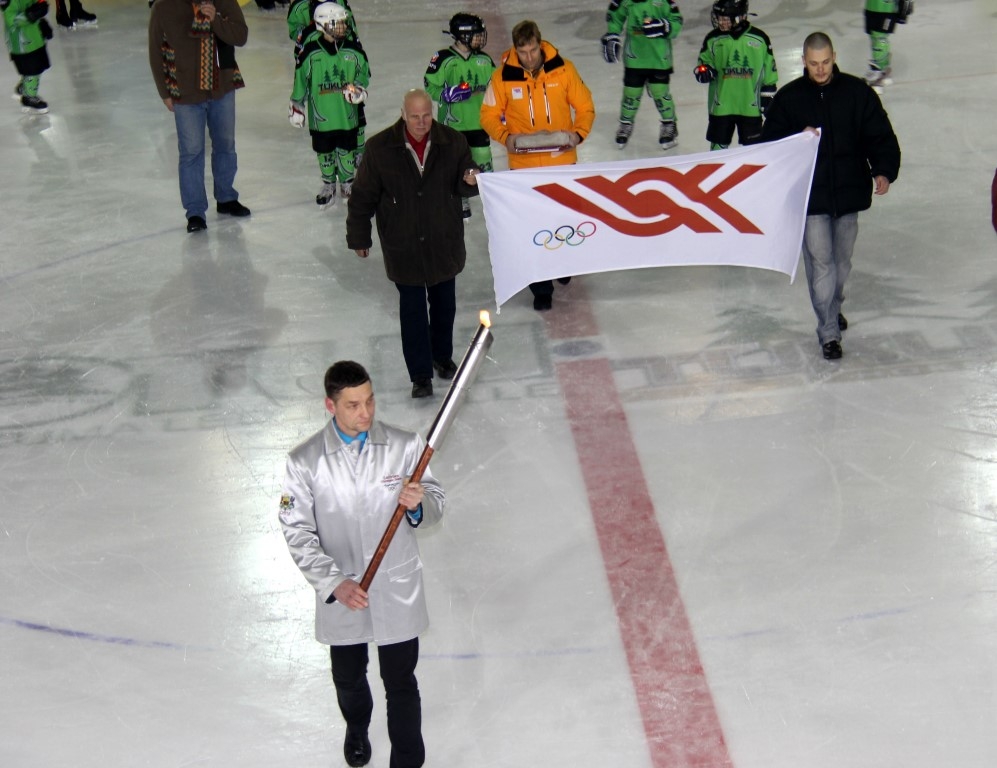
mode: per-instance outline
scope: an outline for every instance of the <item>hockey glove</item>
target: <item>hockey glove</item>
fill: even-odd
[[[694,69],[694,76],[697,81],[702,84],[707,84],[716,79],[717,71],[711,67],[705,64],[699,64]]]
[[[441,99],[444,103],[449,104],[458,103],[469,99],[472,94],[472,90],[470,86],[467,82],[461,82],[460,84],[452,86],[448,86],[443,89],[441,95]]]
[[[765,115],[773,100],[776,90],[775,86],[764,86],[760,93],[760,109],[763,116]]]
[[[44,40],[49,40],[53,39],[53,31],[50,25],[46,19],[41,19],[39,22],[39,29],[42,35]]]
[[[621,44],[620,35],[615,33],[607,33],[601,37],[602,51],[604,59],[607,63],[615,63],[619,60],[621,52]]]
[[[297,128],[303,127],[305,123],[304,105],[291,101],[289,105],[288,116],[290,124]]]
[[[671,31],[671,23],[666,19],[646,19],[643,23],[643,31],[646,38],[660,38],[667,37]]]
[[[896,23],[901,24],[906,24],[909,16],[913,14],[914,8],[914,0],[901,0],[896,18]]]
[[[35,22],[46,16],[49,10],[49,4],[43,0],[40,2],[31,4],[24,10],[24,15],[28,22]]]
[[[343,87],[343,94],[346,101],[351,104],[356,105],[364,103],[367,97],[367,91],[361,86],[353,84],[349,84]]]

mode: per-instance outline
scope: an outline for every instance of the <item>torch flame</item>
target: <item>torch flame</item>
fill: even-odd
[[[490,328],[490,316],[488,310],[481,310],[479,314],[479,318],[480,324],[487,328]]]

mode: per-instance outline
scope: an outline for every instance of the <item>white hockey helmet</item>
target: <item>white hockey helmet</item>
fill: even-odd
[[[313,15],[313,20],[317,28],[340,41],[347,36],[349,12],[342,6],[335,2],[323,2],[316,6]]]

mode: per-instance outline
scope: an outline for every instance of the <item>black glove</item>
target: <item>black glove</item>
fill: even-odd
[[[49,10],[49,4],[43,0],[42,1],[31,5],[24,11],[25,18],[30,22],[35,22],[46,16]]]
[[[621,51],[621,46],[620,35],[615,33],[607,33],[601,37],[602,51],[604,59],[607,63],[614,63],[618,61]]]
[[[671,23],[666,19],[648,19],[644,21],[642,26],[644,34],[647,38],[658,38],[667,37],[671,31]]]
[[[47,20],[41,19],[39,22],[39,29],[42,35],[44,40],[49,40],[53,39],[53,31],[50,25]]]
[[[694,74],[695,78],[699,83],[706,84],[714,80],[717,74],[716,70],[705,64],[699,64],[694,69]]]

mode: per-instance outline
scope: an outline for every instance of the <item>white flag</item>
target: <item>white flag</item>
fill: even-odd
[[[481,174],[477,177],[487,228],[497,306],[533,282],[567,276],[634,268],[686,265],[732,265],[777,270],[795,279],[819,137],[812,132],[804,132],[776,142],[685,156],[550,167]]]

